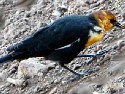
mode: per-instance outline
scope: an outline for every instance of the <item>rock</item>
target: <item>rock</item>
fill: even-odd
[[[8,70],[7,69],[3,70],[0,74],[0,79],[4,80],[8,75]]]
[[[41,64],[39,60],[40,59],[34,58],[29,58],[29,59],[21,61],[18,68],[18,74],[17,72],[18,78],[26,77],[25,76],[31,77],[36,75],[37,76],[42,76],[43,74],[44,73],[48,71],[48,69],[54,67],[55,63],[49,63],[45,65],[46,64]]]
[[[73,70],[79,69],[81,66],[81,64],[74,64]]]
[[[95,69],[95,71],[99,71],[101,69],[100,66],[96,66]]]
[[[14,6],[21,7],[22,7],[22,8],[31,6],[34,2],[36,0],[18,0],[14,2]]]
[[[5,20],[1,15],[0,13],[0,31],[5,25]],[[0,12],[1,12],[1,11],[0,10]]]
[[[16,64],[12,64],[9,70],[9,74],[12,74],[16,72],[18,68],[18,63],[14,63]]]
[[[93,1],[95,0],[86,0],[86,3],[89,5],[95,2]]]
[[[112,89],[116,90],[120,90],[124,88],[124,86],[123,82],[112,82],[112,81],[108,83],[109,87]]]
[[[86,83],[78,85],[72,88],[68,93],[69,94],[92,94],[92,85],[94,84],[87,82]]]
[[[27,84],[26,80],[22,79],[19,79],[7,78],[7,81],[17,86],[26,86]]]
[[[57,90],[57,87],[55,87],[48,93],[51,94],[55,94]]]
[[[125,13],[122,14],[124,15],[122,15],[125,20]]]
[[[42,62],[45,62],[47,67],[48,67],[48,70],[50,70],[54,68],[55,68],[55,64],[57,64],[55,62],[48,60]]]
[[[57,10],[54,10],[52,14],[53,15],[57,17],[60,17],[61,16],[61,12]]]
[[[99,0],[98,2],[101,4],[105,2],[107,0]]]
[[[115,92],[123,89],[123,83],[117,83],[119,82],[115,83],[111,81],[110,81],[104,85],[102,90],[104,93],[105,94],[112,94],[109,92]]]
[[[58,17],[60,17],[63,13],[64,15],[64,11],[65,13],[68,9],[68,7],[63,4],[64,5],[59,6],[56,10],[53,11],[52,15]]]
[[[118,40],[116,45],[118,46],[118,50],[121,50],[124,45],[125,47],[125,40]]]
[[[64,5],[59,6],[59,11],[61,11],[63,13],[67,11],[68,9],[68,7],[67,6],[63,4]]]
[[[99,6],[100,3],[98,1],[97,3],[91,4],[90,7],[93,8]]]
[[[101,94],[103,93],[99,93],[95,91],[91,94]]]
[[[36,85],[34,89],[33,87],[34,94],[39,93],[41,90],[42,92],[43,87],[41,87],[38,83],[37,86]]]
[[[114,76],[118,75],[123,71],[124,67],[124,62],[120,62],[118,65],[118,62],[112,61],[112,65],[111,63],[110,68],[107,69],[109,70],[107,70],[110,75]],[[111,67],[112,66],[114,67]]]

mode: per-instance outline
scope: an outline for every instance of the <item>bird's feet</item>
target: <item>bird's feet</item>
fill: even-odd
[[[91,69],[88,69],[84,70],[85,71],[78,73],[79,72],[74,73],[76,74],[74,75],[71,77],[70,77],[69,81],[72,82],[81,78],[82,77],[83,77],[92,73],[94,71]]]
[[[92,58],[88,61],[84,63],[87,64],[89,64],[95,59],[103,55],[111,50],[113,48],[108,48],[110,49],[107,49],[100,51],[96,54],[90,54],[86,55],[82,54],[83,55],[79,55],[76,57],[90,57]],[[73,74],[73,78],[72,76],[69,81],[73,81],[78,79],[82,77],[90,74],[93,73],[93,70],[90,68],[85,70],[81,73],[73,72],[71,72],[75,74],[75,77]]]
[[[96,54],[89,54],[85,55],[83,54],[76,56],[79,57],[90,57],[92,58],[88,61],[84,63],[87,64],[89,64],[95,59],[103,55],[111,50],[113,48],[108,48],[110,49],[105,49],[100,51]]]

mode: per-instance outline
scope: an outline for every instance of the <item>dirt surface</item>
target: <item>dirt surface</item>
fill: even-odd
[[[33,58],[28,59],[23,61],[11,61],[5,64],[0,64],[0,94],[125,94],[125,30],[117,29],[119,28],[115,28],[106,34],[103,40],[83,50],[80,54],[85,53],[85,54],[92,53],[96,53],[104,49],[113,48],[109,52],[102,56],[94,60],[92,64],[87,65],[85,62],[91,59],[89,58],[77,58],[72,61],[68,66],[73,69],[77,71],[83,71],[86,69],[91,69],[92,71],[79,79],[73,81],[69,81],[74,75],[68,71],[64,70],[60,73],[58,64],[54,62],[48,61],[44,61],[41,57]],[[118,21],[125,24],[124,17],[125,19],[125,0],[0,0],[0,56],[7,54],[6,49],[9,46],[19,42],[27,37],[33,33],[40,28],[52,22],[62,16],[76,14],[81,15],[85,15],[89,14],[93,11],[103,9],[112,11],[117,17]]]

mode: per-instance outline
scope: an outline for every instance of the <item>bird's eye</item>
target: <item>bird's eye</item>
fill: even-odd
[[[110,22],[114,25],[116,22],[116,20],[112,19],[110,19]]]

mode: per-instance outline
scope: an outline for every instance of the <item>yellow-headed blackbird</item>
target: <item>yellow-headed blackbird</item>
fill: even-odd
[[[76,15],[66,16],[59,19],[55,21],[51,24],[43,28],[38,30],[38,31],[19,43],[16,44],[16,45],[8,47],[7,50],[10,53],[0,58],[0,63],[6,62],[6,61],[10,60],[21,59],[25,59],[31,57],[45,57],[45,59],[46,59],[59,62],[59,63],[61,66],[75,74],[79,74],[74,71],[70,69],[66,66],[64,65],[70,63],[80,52],[81,51],[85,48],[102,39],[103,38],[105,33],[110,30],[115,26],[122,28],[122,25],[116,21],[116,17],[109,11],[103,10],[99,10],[101,11],[98,11],[86,16]]]

